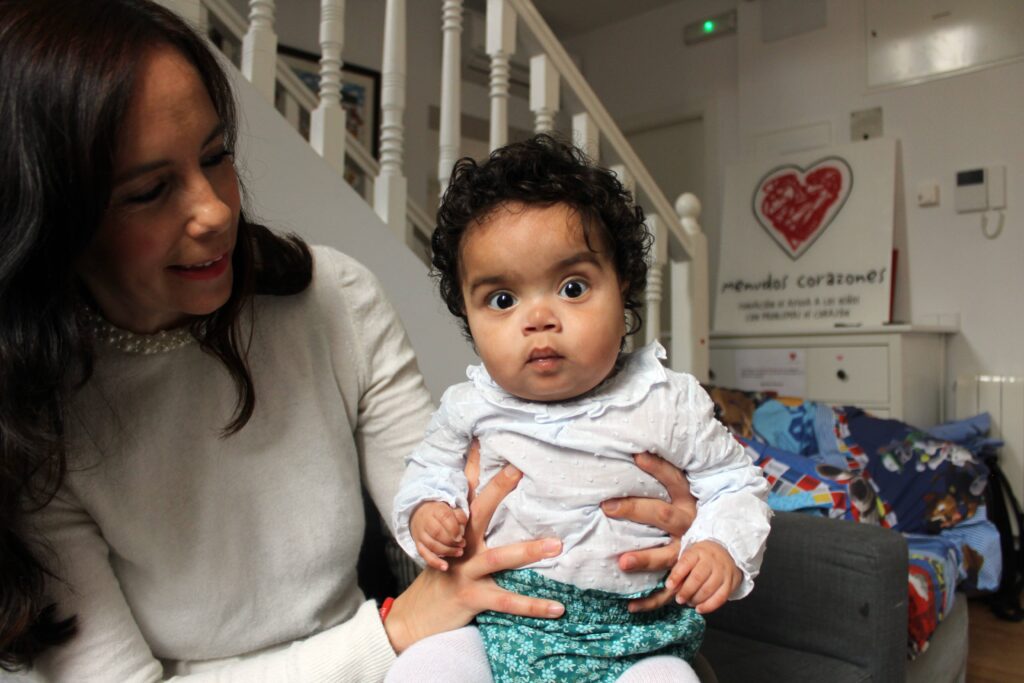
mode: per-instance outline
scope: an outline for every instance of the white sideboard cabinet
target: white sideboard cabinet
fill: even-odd
[[[944,400],[946,341],[956,328],[928,326],[889,325],[877,327],[791,334],[771,334],[749,335],[712,333],[710,348],[711,383],[718,386],[744,388],[737,375],[737,352],[743,349],[773,349],[781,351],[803,351],[806,388],[804,398],[835,405],[856,405],[879,417],[892,417],[924,429],[945,420]]]

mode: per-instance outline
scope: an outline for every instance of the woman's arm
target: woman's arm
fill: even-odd
[[[166,671],[144,636],[145,626],[136,621],[110,563],[111,550],[96,523],[65,488],[45,509],[33,516],[34,525],[54,551],[55,569],[62,581],[53,581],[50,589],[62,616],[78,614],[79,632],[68,644],[48,650],[36,663],[43,680],[54,682],[106,683],[110,681],[146,683],[164,680],[165,675],[180,674],[170,680],[228,683],[261,680],[308,682],[380,680],[395,657],[372,602],[365,603],[349,620],[323,632],[269,652],[244,655],[236,660],[189,665],[184,663],[179,669]]]

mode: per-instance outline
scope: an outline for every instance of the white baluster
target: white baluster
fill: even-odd
[[[573,115],[572,122],[573,140],[574,144],[584,152],[591,161],[596,163],[599,158],[599,146],[600,134],[595,123],[588,113],[583,112]]]
[[[321,0],[321,10],[319,36],[321,50],[319,102],[310,119],[310,144],[340,174],[344,173],[346,137],[346,113],[341,106],[341,57],[344,39],[344,24],[345,0]]]
[[[559,109],[559,95],[560,81],[558,73],[553,63],[546,54],[539,54],[530,59],[530,108],[535,116],[534,133],[548,133],[554,130],[554,119]]]
[[[406,222],[407,180],[403,172],[404,144],[404,128],[402,119],[405,106],[406,72],[406,0],[387,0],[386,8],[382,78],[382,111],[380,172],[374,187],[374,208],[381,218],[406,242]]]
[[[205,30],[207,23],[207,14],[200,0],[158,0],[159,4],[173,11],[193,26],[196,30],[205,36]]]
[[[620,164],[609,166],[609,169],[617,178],[623,186],[625,190],[635,197],[635,190],[636,182],[634,177],[624,165]]]
[[[488,0],[487,15],[486,50],[491,59],[490,68],[490,91],[491,115],[489,144],[492,151],[505,145],[508,139],[508,104],[510,81],[510,56],[515,52],[516,30],[516,14],[507,0]]]
[[[661,308],[663,296],[663,284],[664,270],[668,260],[668,230],[657,214],[651,214],[646,217],[647,229],[654,239],[649,256],[647,283],[644,295],[645,301],[645,312],[644,337],[647,344],[659,339],[661,335]]]
[[[269,102],[274,103],[277,38],[274,28],[274,0],[250,0],[249,28],[243,40],[241,68],[243,74]]]
[[[677,199],[675,208],[684,229],[691,241],[691,256],[689,261],[671,261],[672,296],[671,301],[672,334],[671,355],[673,368],[689,372],[702,382],[708,382],[710,316],[708,305],[708,279],[707,242],[698,221],[702,205],[695,195],[686,192]]]
[[[461,109],[461,42],[463,1],[459,0],[444,0],[442,11],[443,48],[442,65],[442,84],[440,108],[439,154],[438,173],[441,195],[446,190],[452,169],[459,154]]]

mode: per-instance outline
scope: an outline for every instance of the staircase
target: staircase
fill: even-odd
[[[382,38],[380,162],[347,129],[340,94],[345,16],[345,0],[320,0],[320,92],[314,93],[278,55],[274,0],[248,0],[248,18],[242,17],[229,0],[160,0],[210,37],[230,62],[241,114],[237,157],[251,215],[276,229],[296,232],[311,242],[333,246],[361,261],[378,276],[406,326],[428,385],[436,400],[448,385],[464,379],[464,368],[476,359],[429,283],[427,264],[435,206],[423,207],[410,200],[404,168],[404,115],[406,92],[406,0],[387,0]],[[534,132],[556,132],[571,138],[592,158],[613,169],[645,209],[655,242],[646,296],[644,342],[659,338],[669,350],[669,365],[707,380],[709,315],[706,240],[697,222],[701,202],[691,194],[683,194],[673,208],[530,0],[487,0],[486,51],[489,58],[489,149],[507,143],[512,63],[517,44],[526,45],[529,56],[529,102]],[[443,0],[440,5],[442,61],[437,181],[442,191],[460,151],[463,0]],[[360,193],[343,180],[346,172],[359,178]]]

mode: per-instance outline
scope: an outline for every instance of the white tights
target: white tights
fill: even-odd
[[[494,683],[481,637],[476,627],[465,627],[454,631],[439,634],[418,642],[406,650],[395,662],[387,674],[385,683],[419,683],[423,681],[444,681],[448,683]],[[617,683],[700,683],[698,678],[691,667],[684,660],[669,656],[655,656],[640,661],[625,671]]]

